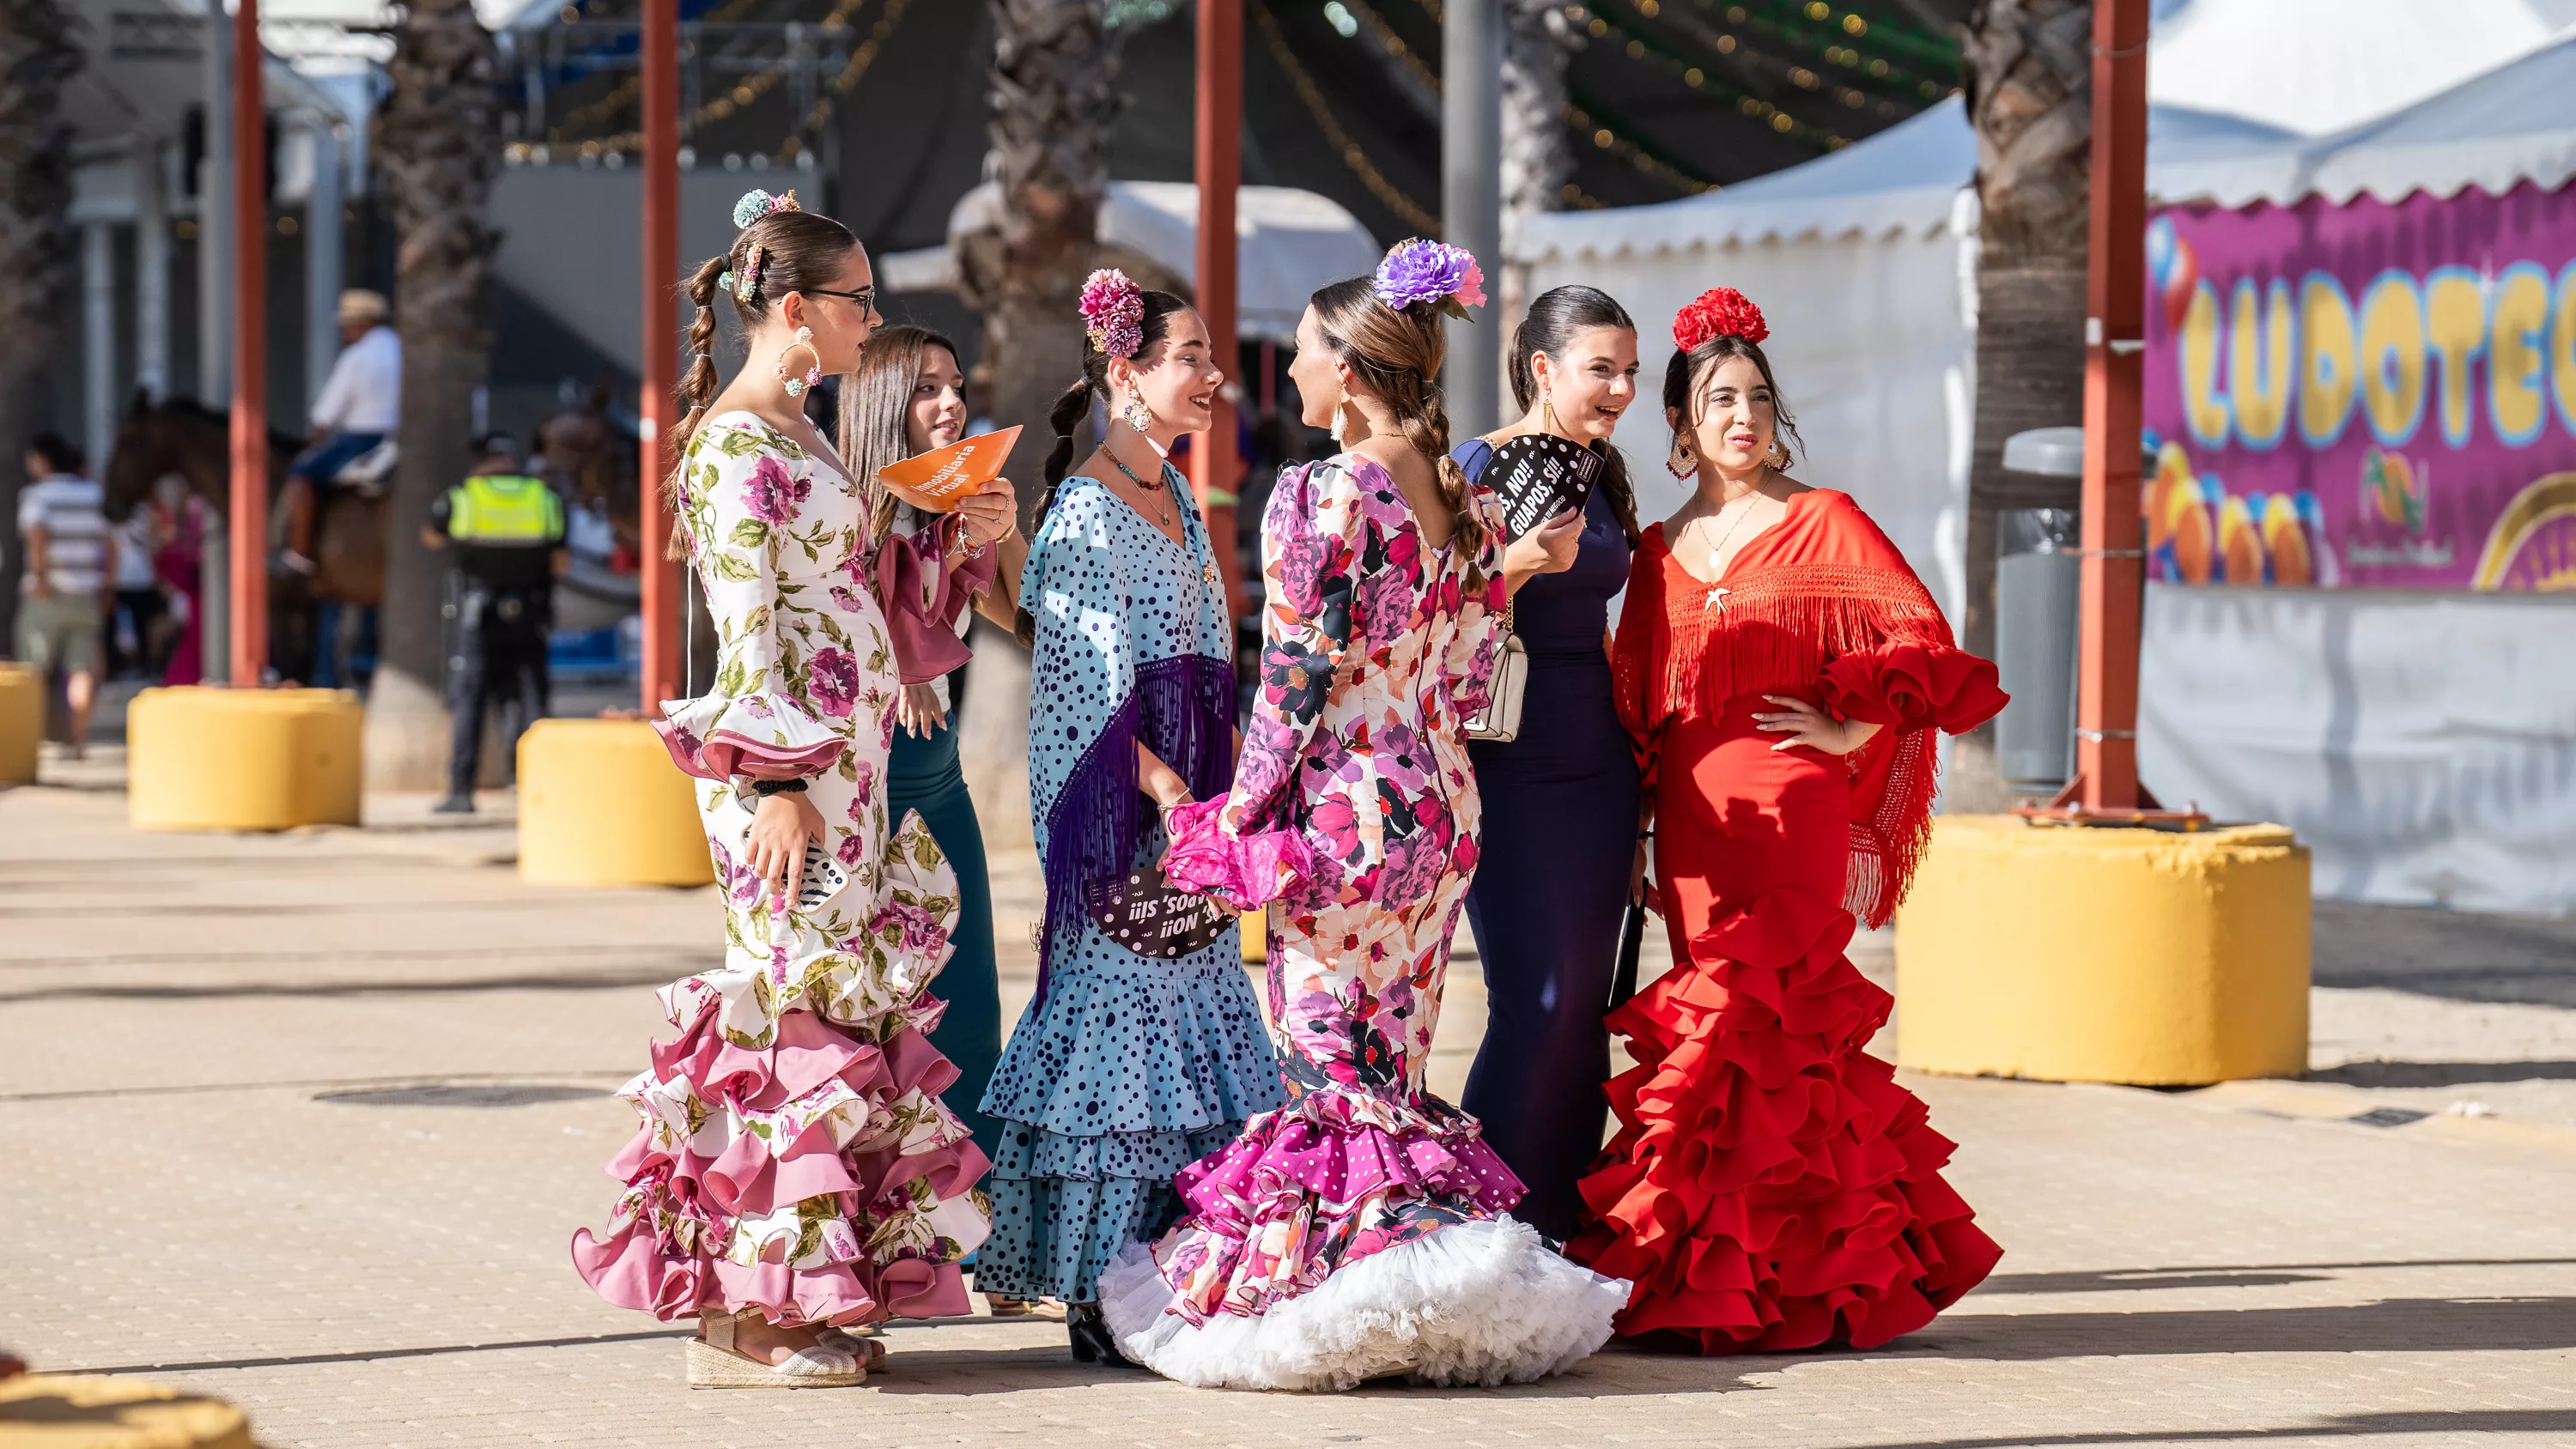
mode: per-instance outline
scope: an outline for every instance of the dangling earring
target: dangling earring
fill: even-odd
[[[1666,465],[1668,471],[1675,479],[1687,481],[1696,475],[1696,463],[1693,453],[1684,437],[1676,434]]]
[[[1154,421],[1154,415],[1142,397],[1140,390],[1130,388],[1128,395],[1128,400],[1119,411],[1120,420],[1132,430],[1142,434],[1150,434]]]
[[[1546,392],[1542,392],[1542,431],[1552,434],[1558,433],[1558,426],[1552,410],[1552,395]]]
[[[823,377],[819,355],[813,344],[813,334],[810,327],[799,326],[788,349],[783,350],[777,365],[777,374],[788,398],[799,399],[809,389],[819,384]],[[815,360],[801,377],[792,374],[788,364],[788,356],[798,349],[806,351]]]
[[[1785,446],[1776,439],[1765,456],[1766,465],[1775,473],[1785,473],[1792,460]]]
[[[1346,411],[1348,404],[1348,398],[1346,393],[1334,403],[1330,431],[1330,437],[1336,449],[1344,448],[1347,429]]]

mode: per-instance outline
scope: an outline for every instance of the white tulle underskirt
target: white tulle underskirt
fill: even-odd
[[[1552,1252],[1534,1230],[1508,1217],[1455,1223],[1336,1270],[1321,1285],[1258,1316],[1216,1315],[1200,1326],[1166,1310],[1173,1300],[1147,1245],[1130,1244],[1100,1276],[1102,1311],[1124,1354],[1165,1376],[1192,1386],[1291,1391],[1346,1390],[1366,1380],[1400,1374],[1428,1384],[1492,1386],[1536,1380],[1565,1370],[1605,1344],[1631,1285],[1587,1271]]]

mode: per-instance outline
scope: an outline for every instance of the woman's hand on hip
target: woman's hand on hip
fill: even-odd
[[[1841,756],[1858,750],[1877,734],[1881,726],[1856,720],[1838,720],[1817,706],[1793,696],[1766,694],[1762,698],[1782,708],[1778,712],[1754,714],[1758,729],[1788,736],[1771,746],[1776,752],[1803,745],[1830,755]]]
[[[897,726],[918,738],[925,739],[947,724],[947,716],[934,683],[903,685],[896,706]]]
[[[823,817],[804,792],[772,794],[758,801],[747,837],[748,862],[756,875],[764,882],[774,910],[782,909],[800,893],[807,841],[822,838],[827,830]]]

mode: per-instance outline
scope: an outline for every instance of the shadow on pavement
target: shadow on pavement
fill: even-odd
[[[2159,1445],[2244,1443],[2397,1434],[2440,1434],[2444,1435],[2576,1433],[2576,1409],[2395,1412],[2336,1415],[2302,1424],[2253,1429],[2121,1431],[2096,1434],[2026,1435],[1914,1441],[1863,1446],[1859,1449],[2078,1449],[2082,1446],[2150,1443]]]
[[[2412,1088],[2541,1080],[2576,1080],[2576,1061],[2440,1062],[2382,1061],[2356,1062],[2307,1074],[2299,1080],[2342,1084],[2366,1088]]]
[[[2576,1258],[2513,1258],[2505,1259],[2402,1260],[2250,1265],[2211,1265],[1990,1275],[1978,1289],[1979,1295],[2002,1293],[2066,1293],[2190,1287],[2264,1286],[2325,1279],[2342,1272],[2383,1269],[2576,1265]]]
[[[2576,918],[2526,916],[2319,900],[2312,912],[2314,982],[2328,987],[2374,987],[2458,1000],[2576,1007]]]
[[[2576,1297],[2499,1299],[2390,1299],[2358,1305],[2170,1311],[1952,1315],[1885,1354],[1953,1360],[2033,1361],[2071,1358],[2264,1353],[2550,1351],[2576,1348]]]

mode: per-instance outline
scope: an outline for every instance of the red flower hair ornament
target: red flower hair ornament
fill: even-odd
[[[1708,290],[1680,311],[1673,324],[1673,342],[1684,353],[1691,352],[1715,338],[1731,335],[1757,345],[1770,335],[1761,310],[1736,289],[1722,287]]]

